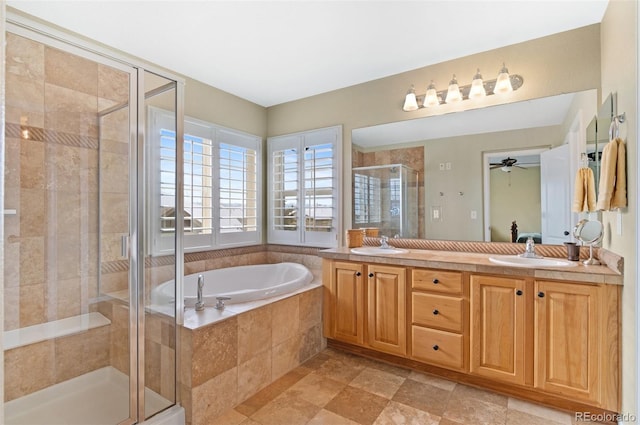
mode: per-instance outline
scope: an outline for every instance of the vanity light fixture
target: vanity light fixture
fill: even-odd
[[[404,111],[413,111],[418,109],[418,106],[415,91],[413,84],[408,92],[407,92],[403,108]]]
[[[484,86],[482,76],[480,73],[479,67],[472,81],[471,86],[468,97],[471,98],[480,98],[486,96],[486,90]]]
[[[504,63],[496,79],[487,81],[483,79],[479,69],[474,76],[471,84],[460,86],[455,75],[450,82],[447,90],[437,91],[435,84],[432,79],[424,95],[416,95],[413,84],[405,97],[403,108],[404,111],[414,111],[421,108],[432,107],[445,103],[450,103],[463,100],[472,99],[478,99],[487,96],[497,94],[502,94],[519,89],[523,84],[524,80],[522,76],[516,74],[510,75]]]
[[[507,93],[513,91],[514,89],[509,77],[508,69],[507,69],[505,64],[503,62],[503,66],[497,78],[496,83],[494,89],[494,93]]]
[[[452,79],[449,84],[445,101],[447,103],[451,103],[456,102],[462,100],[462,96],[458,84],[455,74],[454,74]]]
[[[440,104],[437,91],[436,90],[434,82],[432,80],[427,89],[423,103],[423,106],[427,107],[431,106],[435,106],[439,104]]]

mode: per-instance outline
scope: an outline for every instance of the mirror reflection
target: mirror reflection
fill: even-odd
[[[560,244],[571,239],[572,226],[579,220],[570,210],[573,179],[585,156],[577,153],[586,151],[587,127],[597,111],[597,91],[591,90],[544,98],[356,129],[352,133],[352,168],[397,164],[404,165],[416,171],[418,192],[417,201],[418,221],[417,238],[468,241],[512,241],[512,227],[515,220],[520,238],[531,235],[543,243]],[[380,224],[367,223],[367,227],[385,227],[382,219]]]

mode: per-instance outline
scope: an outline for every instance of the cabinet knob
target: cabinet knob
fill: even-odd
[[[373,273],[369,273],[368,276],[369,277],[371,278],[375,276],[374,275]]]
[[[439,313],[440,312],[436,309],[434,309],[433,312],[434,315],[438,315]]]
[[[523,293],[523,291],[521,290],[517,290],[516,293],[516,295],[521,296]]]
[[[436,278],[434,278],[432,282],[434,283],[432,284],[438,284],[439,282],[440,281]]]
[[[358,277],[361,276],[361,272],[357,272],[354,274]]]
[[[544,292],[541,291],[537,293],[538,297],[543,298],[545,296]]]
[[[567,236],[571,233],[570,232],[565,230],[563,233],[566,237]]]
[[[432,347],[434,351],[438,351],[439,350],[439,346],[437,345],[435,345]]]

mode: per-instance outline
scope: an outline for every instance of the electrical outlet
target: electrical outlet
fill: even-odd
[[[470,217],[472,220],[476,220],[477,218],[477,211],[475,210],[471,210]]]
[[[450,170],[452,169],[452,165],[451,162],[447,162],[445,165],[446,170]]]
[[[431,206],[431,220],[434,221],[441,221],[442,219],[442,211],[441,207],[437,206],[433,206],[432,208]]]

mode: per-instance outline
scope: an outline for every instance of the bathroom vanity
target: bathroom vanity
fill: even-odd
[[[386,255],[355,255],[347,247],[322,251],[324,294],[324,332],[330,346],[417,369],[458,381],[571,411],[620,412],[620,299],[622,275],[606,266],[586,266],[581,263],[573,267],[520,267],[500,265],[490,261],[490,254],[422,250]]]

